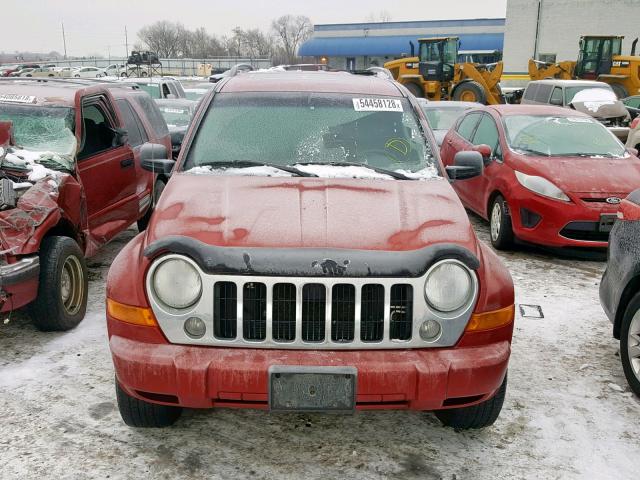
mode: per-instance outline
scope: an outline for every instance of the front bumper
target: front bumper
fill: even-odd
[[[128,394],[145,401],[192,408],[235,407],[268,409],[268,369],[274,365],[317,366],[348,366],[357,368],[357,386],[356,409],[396,409],[431,410],[475,404],[491,397],[500,386],[506,373],[510,352],[510,341],[504,340],[485,345],[435,349],[334,351],[300,350],[277,350],[206,347],[145,343],[113,334],[110,338],[110,345],[118,382]]]
[[[22,258],[15,263],[0,265],[0,312],[7,312],[21,307],[29,303],[35,299],[37,295],[38,283],[40,267],[39,262],[39,257],[36,255]]]
[[[609,240],[600,240],[599,237],[605,238],[609,235],[598,235],[597,229],[602,214],[616,214],[618,205],[612,205],[605,202],[587,202],[582,199],[582,194],[570,194],[571,202],[564,202],[544,197],[531,192],[523,187],[516,187],[513,192],[513,196],[508,200],[513,229],[516,236],[523,241],[551,247],[606,248]],[[542,218],[533,226],[528,225],[525,211],[534,213]],[[586,229],[584,235],[572,237],[573,225]],[[587,238],[589,224],[593,225],[596,240],[580,239]],[[584,194],[585,199],[591,194]],[[575,229],[576,234],[582,233]],[[602,198],[610,195],[603,194]]]

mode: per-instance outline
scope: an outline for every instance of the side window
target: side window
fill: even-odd
[[[154,101],[149,97],[145,95],[136,95],[135,100],[142,109],[147,117],[157,137],[162,137],[169,134],[168,128],[163,117]]]
[[[540,84],[536,93],[534,100],[540,103],[545,103],[545,104],[549,103],[549,100],[553,86],[548,84]]]
[[[523,98],[526,100],[534,100],[536,97],[536,95],[539,85],[540,84],[536,83],[530,82],[525,90]]]
[[[563,98],[562,89],[559,87],[554,87],[549,103],[553,105],[563,105]]]
[[[133,147],[137,147],[143,143],[142,135],[139,126],[134,117],[134,113],[126,100],[122,99],[116,100],[116,102],[124,120],[125,125],[128,135],[128,142]]]
[[[163,98],[167,98],[168,95],[172,93],[169,88],[168,84],[167,83],[163,83],[162,86],[162,92],[163,92],[162,96]]]
[[[107,113],[105,105],[99,100],[83,103],[82,110],[83,131],[82,148],[78,156],[81,160],[114,147],[116,143],[116,138],[114,127]]]
[[[482,117],[474,136],[473,140],[473,144],[477,146],[483,144],[490,146],[492,150],[492,156],[494,156],[499,145],[499,135],[497,127],[492,117],[485,113]]]
[[[462,119],[458,125],[457,130],[458,134],[470,142],[474,131],[480,117],[480,114],[469,114]]]

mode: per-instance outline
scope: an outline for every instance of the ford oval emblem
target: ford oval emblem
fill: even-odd
[[[606,202],[610,204],[619,204],[621,201],[621,199],[617,197],[608,197],[610,198],[606,198]]]

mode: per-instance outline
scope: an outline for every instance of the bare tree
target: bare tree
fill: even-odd
[[[175,57],[179,50],[179,39],[181,31],[185,29],[179,24],[167,21],[159,21],[151,25],[142,28],[138,33],[138,38],[151,50],[155,52],[161,57],[168,58]]]
[[[274,33],[279,39],[288,63],[295,63],[298,48],[304,41],[310,37],[313,32],[313,26],[311,20],[305,16],[300,16],[284,15],[272,22],[272,29]]]

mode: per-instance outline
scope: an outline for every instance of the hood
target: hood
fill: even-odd
[[[630,155],[623,158],[585,158],[581,157],[567,158],[520,156],[513,163],[514,168],[526,174],[543,176],[551,181],[565,192],[574,193],[608,193],[627,194],[636,189],[640,184],[640,160],[634,156]]]
[[[589,115],[598,119],[604,119],[625,117],[629,116],[628,110],[622,102],[618,100],[614,101],[603,102],[599,101],[587,101],[583,102],[577,101],[573,101],[571,104],[575,110]]]
[[[164,191],[147,230],[146,245],[169,235],[190,236],[210,245],[285,248],[336,248],[374,250],[414,250],[436,243],[456,243],[477,254],[476,239],[465,211],[448,182],[441,178],[423,181],[409,181],[280,177],[219,176],[179,173],[173,175]]]

